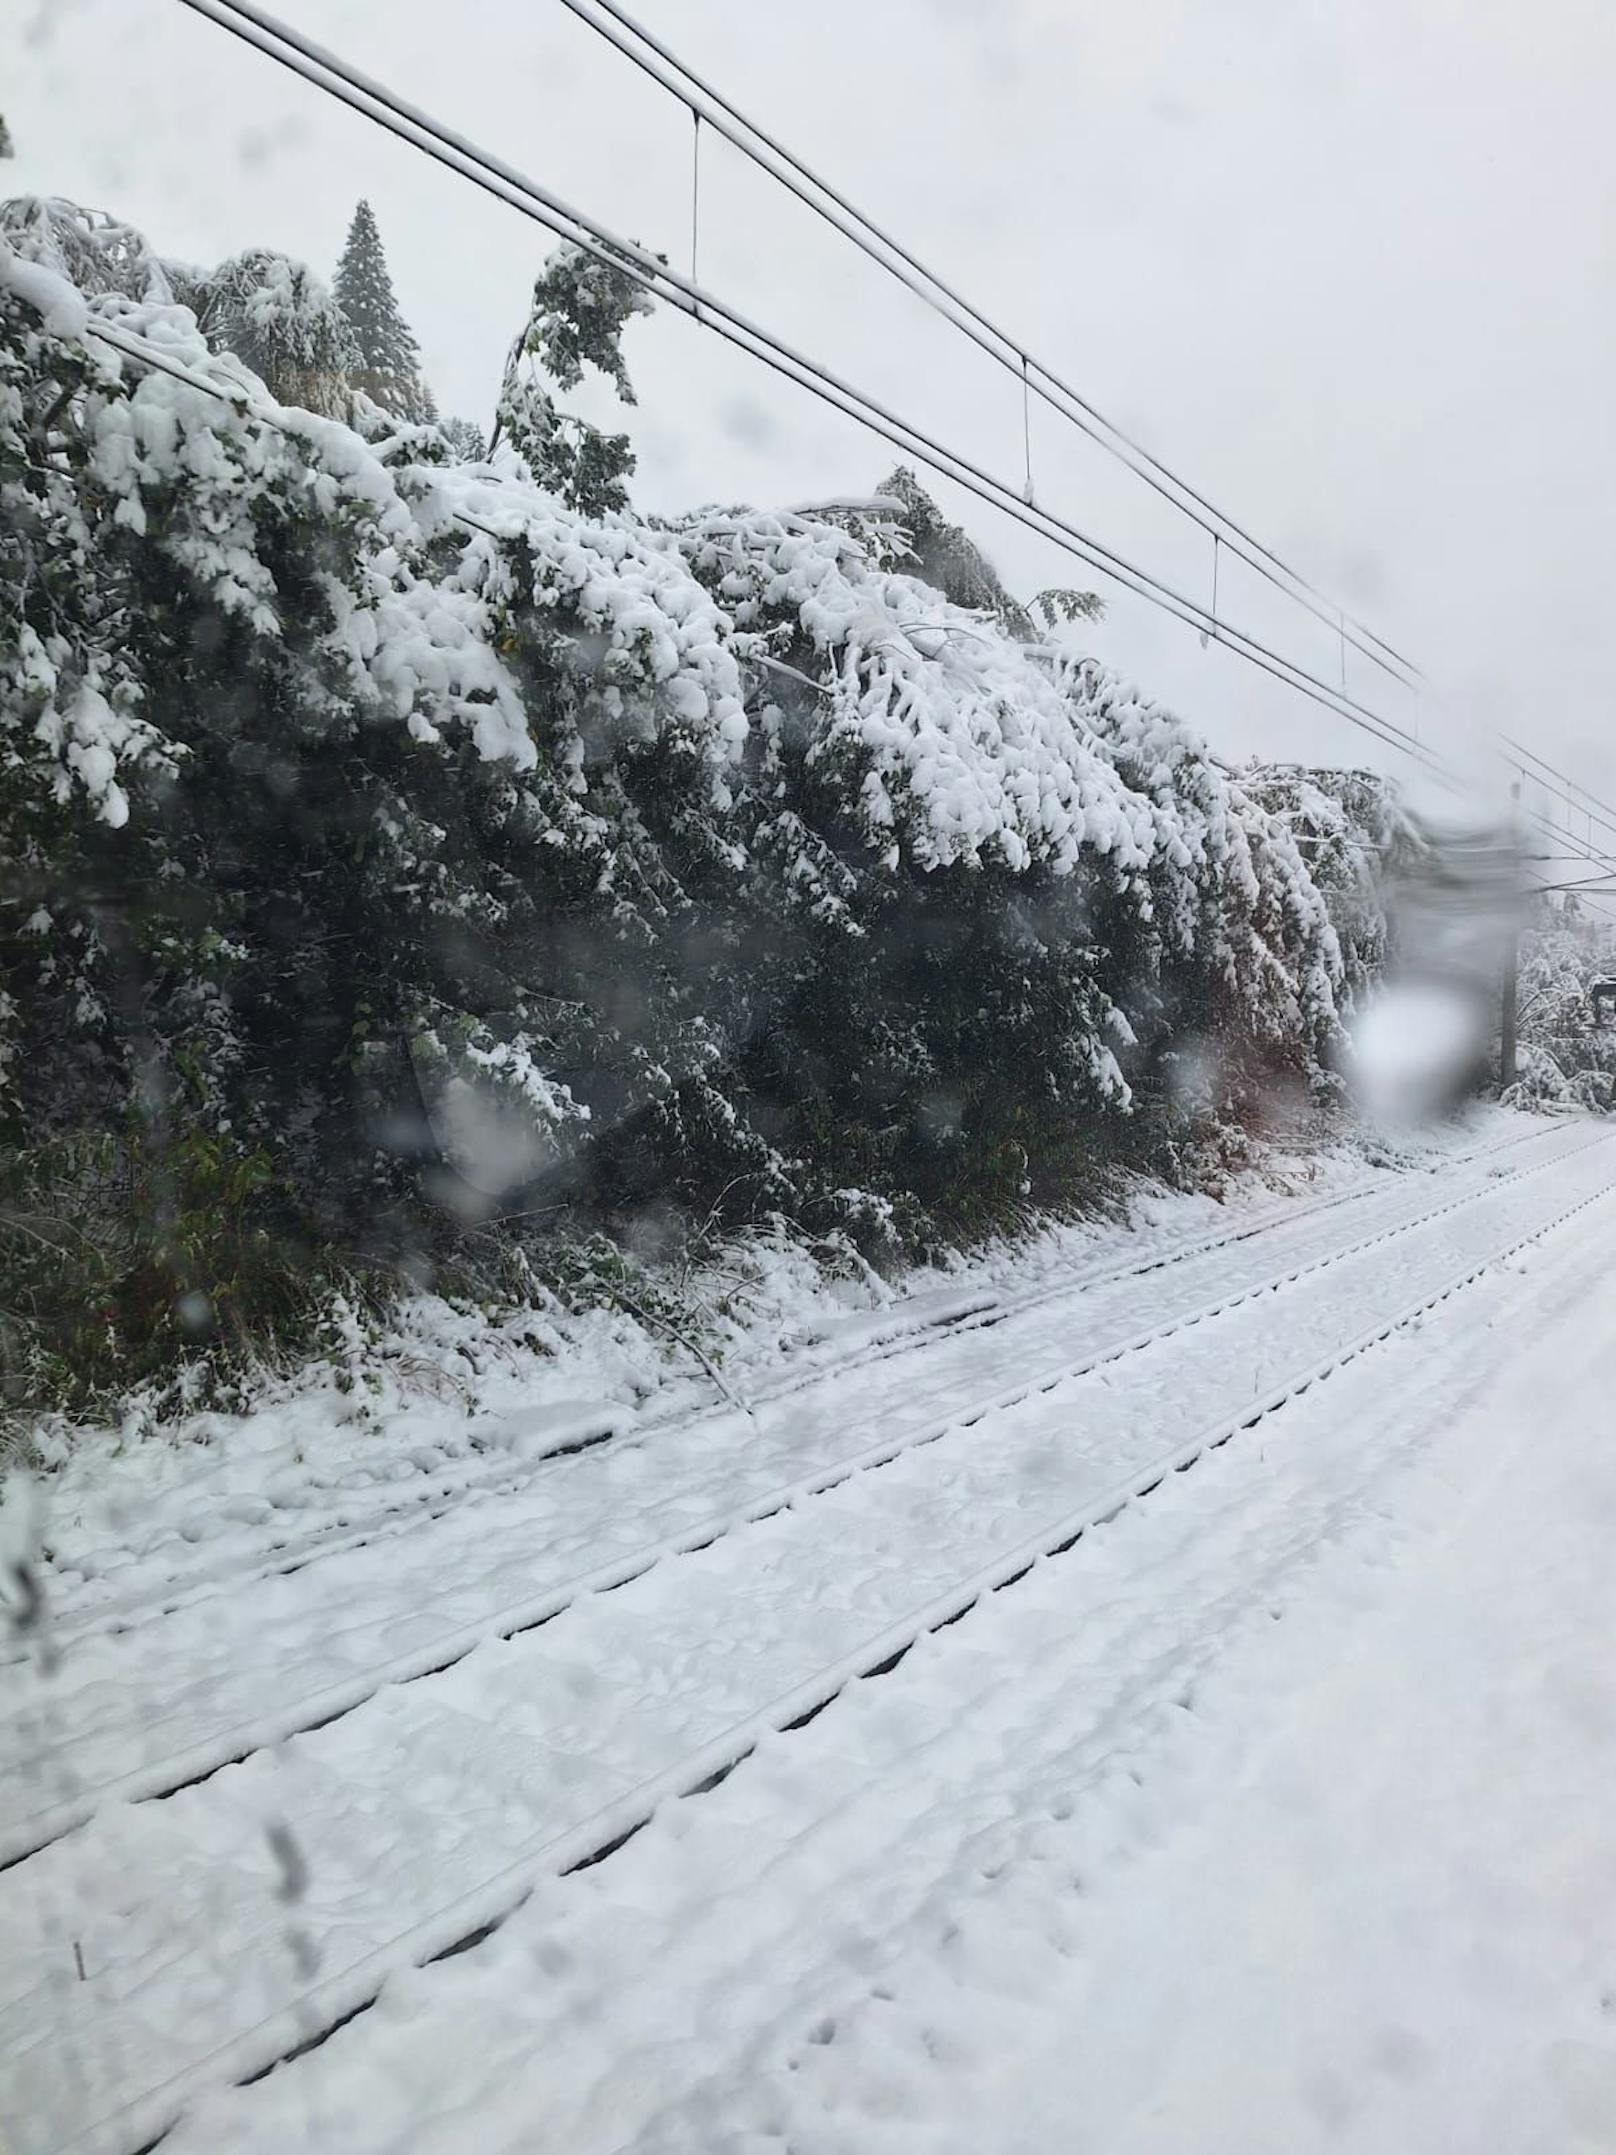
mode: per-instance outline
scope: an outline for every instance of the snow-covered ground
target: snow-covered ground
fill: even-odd
[[[631,1436],[708,1412],[723,1395],[689,1349],[626,1309],[546,1310],[488,1322],[429,1299],[409,1309],[393,1334],[370,1350],[359,1344],[278,1384],[266,1380],[252,1413],[199,1412],[182,1425],[155,1428],[136,1407],[116,1429],[44,1444],[52,1466],[41,1519],[25,1520],[21,1485],[0,1486],[0,1523],[10,1510],[13,1541],[30,1534],[59,1633],[84,1621],[113,1620],[266,1564],[288,1563],[482,1491],[497,1496],[546,1454],[609,1428]],[[1264,1149],[1261,1170],[1236,1178],[1217,1201],[1137,1186],[1122,1229],[1094,1222],[1058,1227],[951,1267],[918,1268],[894,1288],[868,1271],[837,1277],[812,1267],[800,1247],[757,1238],[687,1285],[682,1297],[707,1310],[731,1395],[756,1404],[788,1392],[830,1363],[842,1368],[945,1325],[984,1321],[1085,1280],[1140,1272],[1321,1208],[1385,1190],[1402,1173],[1497,1157],[1545,1130],[1544,1122],[1479,1105],[1463,1118],[1390,1142]]]
[[[1600,1461],[1616,1338],[1599,1313],[1616,1246],[1616,1147],[1601,1122],[1515,1123],[1473,1133],[1426,1173],[1385,1174],[1211,1224],[1170,1208],[1135,1241],[1089,1242],[1078,1278],[960,1279],[903,1334],[873,1312],[797,1366],[755,1355],[746,1412],[576,1399],[562,1435],[615,1435],[555,1457],[539,1442],[439,1458],[435,1500],[324,1519],[289,1553],[281,1513],[173,1534],[183,1483],[129,1451],[133,1572],[114,1597],[117,1495],[52,1521],[55,1667],[32,1640],[0,1673],[9,1760],[0,1825],[19,1860],[0,1879],[0,2115],[16,2152],[135,2150],[178,2119],[172,2149],[442,2150],[1579,2148],[1616,2145],[1616,1955],[1599,1933],[1616,1878],[1616,1813],[1601,1801],[1616,1740],[1616,1685],[1607,1674],[1616,1472]],[[256,1437],[218,1462],[245,1480]]]

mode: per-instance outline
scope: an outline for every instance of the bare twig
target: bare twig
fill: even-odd
[[[755,1419],[754,1411],[749,1403],[735,1393],[711,1359],[697,1342],[689,1338],[676,1326],[642,1307],[618,1288],[609,1286],[607,1290],[622,1307],[646,1325],[664,1331],[698,1361],[723,1396],[740,1411]]]

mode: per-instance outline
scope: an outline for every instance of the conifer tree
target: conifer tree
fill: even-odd
[[[4,116],[0,114],[0,158],[11,158],[14,154],[12,140]]]
[[[334,281],[335,296],[351,327],[361,360],[353,384],[386,410],[410,421],[425,422],[431,417],[430,398],[420,375],[418,346],[398,308],[374,213],[366,200],[358,202]]]
[[[487,444],[481,431],[475,424],[460,417],[454,416],[440,422],[441,431],[458,461],[479,462],[487,455]]]

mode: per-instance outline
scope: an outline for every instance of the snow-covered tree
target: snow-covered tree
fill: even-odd
[[[335,297],[350,326],[358,354],[354,385],[385,409],[406,420],[427,421],[436,413],[421,375],[418,345],[399,311],[374,212],[363,198],[356,207],[334,280]]]
[[[1133,987],[1126,1006],[1135,1035],[1134,1068],[1140,1088],[1161,1099],[1229,1116],[1248,1111],[1288,1078],[1327,1085],[1345,982],[1341,948],[1323,891],[1309,873],[1290,822],[1219,761],[1184,723],[1090,660],[1063,667],[1076,716],[1104,746],[1128,785],[1154,805],[1157,832],[1146,903],[1096,925]]]
[[[10,159],[14,154],[13,145],[11,135],[3,114],[0,114],[0,158]]]
[[[19,253],[53,271],[86,296],[98,297],[114,292],[134,300],[166,302],[175,296],[171,266],[160,260],[141,233],[111,215],[58,197],[22,196],[0,203],[0,236]]]
[[[454,454],[461,462],[481,462],[487,454],[487,444],[481,431],[471,422],[460,417],[451,417],[439,422],[441,431]]]
[[[1432,840],[1413,817],[1388,778],[1368,770],[1315,769],[1292,765],[1254,766],[1241,774],[1242,787],[1266,809],[1283,817],[1302,852],[1311,879],[1324,894],[1343,955],[1343,1014],[1356,1005],[1394,957],[1394,916],[1400,885],[1423,870],[1433,857]]]
[[[1616,1025],[1608,1009],[1596,1015],[1589,992],[1595,982],[1616,977],[1616,952],[1608,926],[1585,915],[1571,899],[1558,905],[1548,899],[1521,936],[1517,996],[1519,1077],[1511,1095],[1516,1104],[1567,1103],[1608,1111],[1616,1102]]]
[[[179,280],[178,295],[191,307],[211,345],[232,352],[265,383],[277,401],[331,417],[347,418],[353,377],[358,372],[358,352],[346,317],[331,293],[305,265],[267,249],[251,249],[205,275]]]
[[[510,443],[538,484],[584,514],[597,515],[624,508],[635,459],[626,434],[603,432],[557,404],[555,393],[576,389],[587,365],[610,381],[624,405],[636,401],[621,349],[622,332],[633,317],[653,311],[650,296],[628,274],[565,242],[552,253],[534,287],[528,322],[509,353],[497,411],[493,441]]]
[[[1118,1163],[1167,1168],[1261,1113],[1274,1089],[1324,1086],[1349,970],[1328,877],[1310,872],[1320,834],[1376,845],[1374,815],[1311,774],[1232,774],[1185,725],[1097,664],[1009,634],[916,574],[889,516],[710,511],[670,526],[622,507],[623,470],[553,404],[587,362],[626,388],[617,339],[639,300],[569,257],[541,278],[520,452],[460,460],[446,433],[354,394],[350,426],[190,386],[85,336],[111,319],[229,389],[252,383],[210,350],[186,304],[266,289],[264,267],[214,281],[157,261],[137,235],[62,207],[0,211],[0,927],[0,1252],[30,1329],[29,1364],[62,1389],[183,1353],[177,1300],[200,1293],[243,1341],[287,1325],[338,1268],[438,1267],[493,1292],[557,1226],[622,1230],[647,1218],[795,1219],[881,1246],[1001,1227],[1028,1205],[1070,1205]],[[71,1249],[25,1230],[42,1217],[76,1222]],[[1373,922],[1350,928],[1358,967],[1374,965]]]
[[[949,522],[909,468],[900,465],[877,490],[877,498],[895,504],[897,524],[912,572],[944,593],[957,607],[989,614],[1007,634],[1026,642],[1036,640],[1040,618],[1045,628],[1082,619],[1098,619],[1103,613],[1103,602],[1093,593],[1050,588],[1025,607],[1010,594],[987,557],[961,526]]]

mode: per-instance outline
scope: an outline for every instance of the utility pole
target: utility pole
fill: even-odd
[[[1521,913],[1523,898],[1520,867],[1519,824],[1520,779],[1512,783],[1511,876],[1510,915],[1506,930],[1507,938],[1502,987],[1499,1069],[1501,1091],[1515,1083],[1517,1072],[1517,1019]]]

